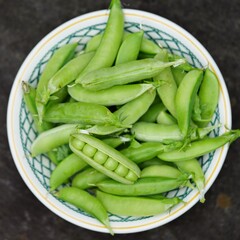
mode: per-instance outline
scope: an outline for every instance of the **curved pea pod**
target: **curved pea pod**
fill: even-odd
[[[95,186],[95,184],[108,178],[106,175],[100,172],[95,169],[90,167],[83,171],[79,173],[73,178],[72,182],[72,186],[75,187],[83,189],[91,188]]]
[[[115,125],[119,124],[119,122],[116,116],[111,113],[111,111],[104,106],[98,104],[78,102],[69,102],[67,103],[63,103],[55,105],[47,109],[47,111],[46,111],[43,119],[46,121],[54,123],[72,123],[91,124],[89,125],[98,124],[110,124]]]
[[[190,122],[192,115],[193,107],[195,98],[203,77],[203,72],[200,70],[192,70],[186,74],[178,88],[175,99],[175,103],[177,119],[179,128],[184,137],[186,137],[187,136],[189,132]]]
[[[83,169],[87,166],[87,163],[78,156],[75,154],[73,153],[61,161],[51,174],[50,179],[50,191],[52,191],[54,190],[62,184],[64,183],[71,177],[75,174]]]
[[[218,80],[216,76],[210,69],[206,69],[204,75],[202,83],[200,87],[198,97],[199,95],[199,105],[201,114],[201,118],[199,119],[194,119],[197,124],[202,127],[206,126],[211,120],[218,103],[219,95],[219,87]]]
[[[81,83],[83,87],[92,90],[96,90],[96,91],[108,88],[113,86],[125,84],[135,82],[153,77],[160,73],[164,69],[174,65],[178,65],[183,63],[182,59],[172,62],[165,63],[159,60],[154,58],[155,59],[147,59],[137,60],[121,64],[111,67],[102,68],[94,71],[89,72],[89,73],[82,76],[76,80],[76,83]]]
[[[37,137],[33,142],[31,148],[31,153],[33,157],[34,157],[40,154],[49,152],[50,151],[55,148],[68,143],[70,134],[74,132],[76,129],[78,125],[74,124],[64,124],[43,132],[39,135]]]
[[[83,190],[73,187],[65,187],[60,190],[56,195],[58,198],[71,204],[85,211],[95,217],[108,228],[111,234],[113,235],[113,232],[110,225],[107,212],[105,208],[99,200],[87,192]]]
[[[192,142],[192,143],[181,150],[174,150],[170,152],[161,153],[157,156],[162,160],[172,162],[191,160],[191,159],[196,158],[215,150],[219,148],[228,143],[230,143],[236,140],[240,135],[240,130],[232,130],[217,137],[211,138],[207,137],[197,141]]]
[[[149,108],[147,111],[139,120],[143,122],[151,122],[153,123],[157,121],[158,116],[160,112],[166,109],[166,108],[163,104],[163,103],[159,102],[161,103],[153,103]]]
[[[96,193],[97,198],[99,199],[108,212],[122,216],[148,216],[160,214],[168,210],[175,205],[181,202],[182,201],[178,198],[174,198],[168,199],[166,198],[156,199],[144,197],[137,197],[119,196],[113,195],[97,190]]]
[[[138,56],[140,48],[142,41],[144,31],[138,31],[140,32],[132,33],[128,34],[122,43],[120,47],[116,58],[115,65],[116,65],[134,60],[136,60]]]
[[[75,58],[70,61],[59,70],[49,81],[47,86],[49,95],[51,95],[56,92],[60,90],[62,88],[66,86],[77,78],[80,73],[87,65],[94,55],[96,53],[92,52],[88,53],[82,54]]]
[[[103,90],[97,91],[93,91],[86,89],[79,84],[76,84],[68,87],[68,91],[71,97],[78,101],[83,102],[93,103],[107,106],[120,105],[122,105],[138,97],[148,90],[154,87],[153,86],[152,84],[135,84],[116,86]]]
[[[157,92],[164,105],[173,116],[176,117],[176,111],[174,102],[177,90],[177,86],[174,78],[172,74],[171,69],[170,67],[167,67],[156,76],[152,79],[157,82],[160,81],[162,82],[161,87],[160,85],[157,89]],[[166,50],[165,51],[164,53],[160,55],[156,55],[156,58],[164,62],[168,62],[168,54]]]
[[[143,196],[163,193],[178,188],[178,187],[186,185],[188,181],[188,176],[186,175],[181,175],[181,176],[177,178],[159,177],[153,177],[139,178],[134,184],[128,185],[121,183],[118,182],[111,179],[108,179],[98,183],[96,185],[101,191],[112,194],[123,196]]]
[[[149,89],[137,98],[127,103],[114,112],[114,114],[120,121],[123,125],[131,125],[135,123],[149,108],[153,102],[155,98],[156,94],[156,90],[154,89]]]
[[[182,146],[182,143],[180,142],[175,142],[171,144],[167,145],[165,145],[159,142],[144,142],[146,143],[142,143],[140,146],[136,147],[131,147],[131,146],[125,149],[121,150],[121,153],[134,162],[138,164],[149,160],[157,156],[159,153],[172,150],[178,148]]]
[[[198,160],[196,159],[190,159],[192,160],[183,161],[179,161],[175,162],[176,165],[180,170],[181,171],[192,175],[192,179],[196,185],[199,191],[200,195],[200,201],[203,202],[205,201],[204,195],[205,181],[205,176],[202,169],[200,164]]]
[[[108,18],[106,27],[105,29],[100,43],[93,58],[91,60],[87,66],[80,75],[77,80],[77,82],[79,82],[79,78],[87,73],[94,71],[94,70],[112,66],[117,55],[122,40],[124,29],[124,15],[121,7],[121,3],[120,0],[112,0],[110,6],[110,13]]]
[[[170,166],[165,164],[163,165],[154,165],[143,168],[141,172],[141,178],[148,177],[161,177],[176,178],[180,177],[182,174],[176,167]]]
[[[136,181],[140,174],[140,170],[138,166],[133,162],[127,158],[122,154],[99,139],[89,135],[78,133],[80,134],[73,134],[70,138],[70,147],[72,151],[83,159],[91,166],[100,172],[117,181],[121,182],[125,184],[131,184]]]
[[[48,101],[49,100],[49,96],[47,88],[48,84],[49,81],[60,68],[73,57],[75,49],[76,49],[77,45],[77,43],[72,43],[74,44],[69,44],[65,45],[56,51],[50,59],[46,65],[42,73],[37,86],[36,95],[36,105],[39,117],[40,124],[42,120],[42,116],[44,113],[44,107]]]
[[[183,137],[179,128],[177,124],[171,125],[160,124],[154,123],[140,122],[136,122],[133,126],[131,130],[132,134],[134,135],[137,140],[144,141],[165,142],[178,141],[182,141]]]

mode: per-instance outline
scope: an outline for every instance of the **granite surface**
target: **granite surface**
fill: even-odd
[[[14,164],[8,145],[6,127],[6,115],[8,98],[14,78],[22,62],[34,46],[48,33],[59,25],[70,19],[82,14],[96,10],[108,8],[108,1],[98,0],[90,0],[86,1],[76,0],[65,1],[61,0],[47,0],[43,1],[25,0],[12,0],[8,1],[0,0],[0,84],[0,115],[1,125],[0,132],[1,136],[0,149],[0,240],[6,240],[79,239],[89,240],[94,239],[112,239],[110,235],[90,231],[71,224],[57,216],[40,203],[25,185]],[[194,1],[190,0],[170,0],[166,1],[160,0],[123,0],[124,7],[148,11],[170,19],[186,29],[204,45],[216,61],[225,79],[229,92],[232,106],[233,128],[240,128],[240,108],[238,104],[240,100],[240,63],[239,59],[240,45],[240,0],[229,1],[221,0],[216,1],[198,0]],[[240,180],[240,154],[239,141],[232,144],[223,167],[217,179],[206,195],[207,201],[203,204],[198,203],[193,208],[173,222],[161,227],[140,233],[125,235],[116,235],[114,239],[130,239],[173,240],[188,239],[195,240],[204,239],[219,240],[228,239],[235,240],[240,239]]]

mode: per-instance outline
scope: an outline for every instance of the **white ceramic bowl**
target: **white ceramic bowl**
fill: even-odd
[[[103,31],[109,11],[103,10],[83,15],[75,18],[63,24],[51,32],[38,43],[30,53],[22,65],[17,75],[12,88],[8,108],[7,123],[8,137],[12,155],[18,170],[23,179],[29,188],[38,199],[49,209],[62,218],[76,225],[95,231],[104,232],[108,232],[106,228],[95,219],[83,212],[70,205],[60,201],[48,193],[49,181],[50,172],[54,169],[54,165],[44,156],[40,156],[35,158],[30,158],[30,147],[32,142],[36,136],[36,132],[33,126],[33,121],[24,104],[21,88],[21,81],[27,81],[36,86],[39,76],[43,69],[44,65],[56,48],[70,42],[79,42],[78,50],[83,49],[87,41],[93,36]],[[189,33],[174,23],[166,19],[153,14],[141,11],[125,9],[125,27],[127,31],[136,31],[141,27],[145,32],[145,37],[152,39],[173,53],[184,56],[189,62],[197,67],[203,67],[208,66],[214,71],[218,78],[220,86],[220,95],[218,107],[213,119],[212,124],[220,122],[231,129],[231,111],[228,93],[222,76],[216,64],[210,55],[202,45]],[[185,189],[170,192],[169,195],[181,196],[187,204],[180,204],[169,211],[159,215],[148,217],[129,217],[110,215],[111,224],[115,233],[130,233],[142,231],[154,228],[167,223],[177,218],[188,210],[199,201],[199,195],[197,191],[186,188]],[[200,159],[206,178],[206,190],[208,190],[216,178],[221,168],[227,154],[228,144],[214,152],[207,155]],[[222,128],[213,132],[215,136],[226,131]]]

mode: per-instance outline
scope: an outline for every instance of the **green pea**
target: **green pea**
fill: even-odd
[[[79,150],[82,150],[86,144],[82,141],[77,141],[79,140],[74,139],[72,143],[75,148]]]
[[[100,151],[97,151],[94,156],[93,158],[94,160],[95,161],[100,164],[103,165],[106,161],[108,157],[106,154]]]
[[[114,171],[120,176],[125,177],[126,176],[128,172],[128,168],[127,168],[123,165],[121,164],[120,163]]]
[[[109,157],[104,164],[104,168],[105,167],[109,170],[113,171],[117,168],[118,164],[118,162],[113,159],[114,158]]]
[[[129,170],[126,176],[125,177],[126,179],[131,181],[134,182],[138,179],[138,176],[130,170]]]
[[[88,156],[89,157],[93,157],[94,155],[97,151],[97,149],[93,147],[88,144],[85,144],[85,145],[82,150],[84,154]]]

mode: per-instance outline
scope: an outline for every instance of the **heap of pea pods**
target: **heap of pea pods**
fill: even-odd
[[[169,53],[145,37],[143,31],[128,33],[124,32],[124,17],[120,0],[111,0],[110,13],[104,33],[95,36],[87,44],[83,52],[76,53],[77,43],[68,44],[58,49],[47,63],[36,88],[22,82],[25,103],[34,120],[35,126],[39,134],[32,144],[31,151],[33,157],[45,153],[56,166],[50,176],[50,190],[55,196],[80,208],[94,216],[107,227],[113,235],[107,212],[120,215],[139,216],[148,216],[163,213],[183,200],[176,198],[164,198],[164,193],[183,186],[196,187],[200,193],[200,201],[204,201],[205,177],[197,158],[237,139],[240,134],[238,130],[229,132],[214,138],[207,137],[209,133],[218,126],[209,126],[218,102],[219,94],[219,86],[217,78],[210,69],[198,69],[193,67],[180,57]],[[89,194],[88,189],[93,189],[94,194]]]

